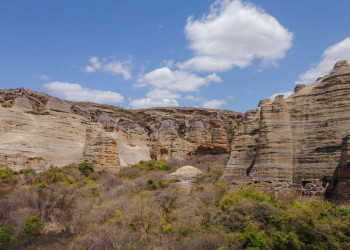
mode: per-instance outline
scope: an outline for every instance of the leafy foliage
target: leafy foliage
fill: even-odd
[[[168,249],[336,249],[350,249],[350,207],[341,207],[324,200],[312,200],[289,197],[279,198],[270,193],[264,191],[264,185],[251,185],[247,187],[240,186],[234,191],[230,189],[230,183],[219,179],[226,163],[221,156],[205,156],[182,161],[168,161],[164,162],[142,161],[128,168],[124,168],[117,174],[93,171],[93,166],[87,163],[67,166],[62,168],[52,167],[40,173],[28,170],[22,171],[1,171],[0,200],[0,248],[21,249],[147,249],[163,248]],[[178,189],[177,183],[166,180],[165,175],[184,165],[191,165],[201,168],[202,172],[198,177],[189,196]],[[55,224],[55,236],[43,235],[42,230],[44,225]]]
[[[31,236],[38,235],[40,234],[42,229],[43,229],[45,225],[42,223],[41,219],[36,216],[31,216],[31,217],[25,220],[25,224],[23,228],[23,231],[26,236]]]
[[[12,234],[14,230],[12,227],[4,226],[0,226],[0,249],[2,249],[4,248],[11,242],[12,238]]]
[[[80,172],[86,176],[87,176],[91,173],[94,172],[93,165],[93,164],[85,162],[83,162],[79,164],[78,168]]]

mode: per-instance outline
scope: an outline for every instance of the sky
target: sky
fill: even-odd
[[[319,77],[328,74],[336,62],[341,59],[350,60],[350,1],[302,0],[289,1],[273,0],[199,0],[178,0],[174,1],[154,0],[102,0],[0,0],[0,89],[24,87],[73,101],[86,101],[109,104],[126,108],[142,108],[168,106],[177,107],[199,107],[225,109],[243,112],[256,108],[261,99],[273,98],[277,94],[290,95],[296,84],[310,84]]]

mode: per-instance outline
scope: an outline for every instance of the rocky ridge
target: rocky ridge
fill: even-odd
[[[261,101],[257,109],[246,112],[232,144],[230,158],[224,173],[223,178],[237,184],[243,181],[252,183],[265,182],[271,182],[277,191],[291,190],[307,196],[323,196],[326,192],[331,196],[337,193],[344,200],[350,200],[349,165],[348,142],[350,127],[350,64],[346,61],[338,61],[330,74],[320,78],[314,83],[308,86],[297,85],[294,94],[285,99],[281,96],[277,96],[274,101],[268,100]]]
[[[67,102],[45,94],[20,88],[0,91],[0,168],[8,167],[14,169],[32,168],[40,171],[52,165],[61,166],[84,161],[93,163],[98,169],[103,170],[115,171],[122,167],[137,163],[141,160],[178,158],[183,159],[192,155],[229,153],[230,149],[230,143],[238,124],[242,117],[241,113],[230,111],[193,108],[157,108],[138,110],[128,110],[112,106],[89,103],[77,103]]]

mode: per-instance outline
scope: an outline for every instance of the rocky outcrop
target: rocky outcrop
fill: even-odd
[[[176,181],[176,187],[181,191],[186,194],[190,194],[192,190],[193,186],[193,184],[196,180],[197,175],[201,174],[203,172],[200,170],[192,166],[183,166],[175,171],[174,173],[169,174],[164,177],[168,180],[172,180]]]
[[[286,188],[292,188],[306,195],[323,195],[329,184],[342,158],[342,140],[350,129],[350,65],[345,61],[339,61],[334,67],[330,74],[318,79],[315,83],[308,86],[296,85],[295,93],[286,99],[281,96],[277,96],[274,101],[267,100],[261,101],[257,110],[247,112],[232,144],[230,159],[225,170],[223,179],[237,181],[241,179],[245,181],[254,179],[257,183],[265,180],[288,183]],[[344,189],[339,186],[339,190]]]
[[[22,89],[0,90],[0,168],[10,168],[14,169],[33,168],[41,171],[51,165],[62,166],[83,161],[92,162],[99,170],[117,171],[121,167],[137,163],[141,160],[177,158],[183,159],[192,155],[209,153],[213,154],[228,153],[233,134],[242,115],[236,112],[228,111],[188,108],[158,108],[139,110],[128,110],[112,106],[87,103],[78,103],[66,102],[54,97],[38,92]]]
[[[350,132],[342,139],[341,152],[342,152],[339,164],[333,176],[332,181],[326,191],[326,197],[334,201],[342,203],[350,203]]]

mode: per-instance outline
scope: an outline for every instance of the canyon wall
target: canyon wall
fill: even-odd
[[[346,141],[350,130],[350,64],[346,61],[338,61],[330,74],[318,79],[315,83],[308,86],[297,85],[293,94],[286,99],[282,96],[277,96],[274,101],[268,100],[261,101],[257,109],[246,113],[234,139],[232,144],[230,159],[225,170],[223,178],[237,184],[242,181],[259,182],[269,182],[275,184],[277,190],[292,189],[304,195],[313,196],[322,196],[327,191],[331,193],[341,193],[345,198],[347,192],[350,191],[348,178],[349,171]],[[342,177],[343,181],[339,182],[334,176],[339,171],[338,178]]]
[[[241,113],[230,111],[189,108],[158,108],[139,110],[131,110],[123,109],[112,106],[87,103],[76,103],[66,102],[54,97],[38,92],[22,89],[0,90],[0,168],[7,168],[16,169],[31,168],[39,170],[47,169],[50,165],[63,166],[84,161],[91,162],[100,170],[117,171],[122,167],[137,163],[141,160],[178,158],[183,159],[192,155],[229,153],[232,139],[238,123],[242,117]]]

